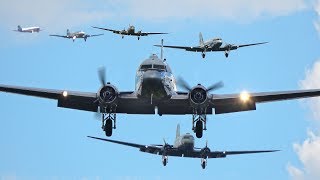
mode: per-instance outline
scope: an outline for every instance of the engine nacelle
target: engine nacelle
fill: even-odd
[[[98,93],[98,98],[100,106],[105,107],[109,107],[116,104],[117,98],[119,93],[115,86],[114,86],[109,83],[108,84],[101,88]]]
[[[202,109],[207,107],[209,102],[208,94],[207,89],[203,86],[199,84],[193,88],[189,94],[189,99],[192,107],[196,108],[197,109]]]

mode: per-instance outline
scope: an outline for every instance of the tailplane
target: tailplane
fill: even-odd
[[[177,125],[176,134],[176,140],[179,136],[180,138],[180,124]]]
[[[200,46],[204,46],[204,43],[202,33],[200,31],[199,36],[199,44]]]

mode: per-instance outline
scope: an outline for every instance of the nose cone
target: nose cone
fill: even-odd
[[[145,85],[145,83],[150,85],[153,86],[151,85],[155,86],[158,85],[162,83],[162,80],[161,73],[155,70],[149,70],[145,72],[144,71],[143,78],[143,82]]]

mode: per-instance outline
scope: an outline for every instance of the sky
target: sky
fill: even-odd
[[[238,1],[196,0],[173,1],[120,0],[71,0],[67,1],[59,0],[2,0],[0,4],[0,53],[0,84],[91,92],[97,92],[100,86],[97,74],[98,67],[106,67],[107,79],[121,91],[129,91],[134,90],[135,73],[140,63],[154,53],[160,55],[160,49],[151,45],[160,43],[161,37],[168,45],[197,45],[199,31],[207,39],[220,36],[225,42],[236,44],[269,41],[266,45],[244,48],[231,52],[227,60],[222,53],[208,53],[205,59],[201,59],[201,54],[171,49],[164,49],[164,55],[175,76],[181,76],[192,85],[199,83],[208,86],[220,80],[224,82],[225,87],[213,92],[219,94],[240,93],[243,89],[252,92],[260,92],[320,88],[320,60],[319,56],[320,34],[320,0],[261,0],[257,1],[247,0]],[[277,179],[308,180],[319,179],[320,154],[320,103],[319,99],[286,101],[258,104],[256,111],[208,116],[208,130],[204,132],[204,137],[196,140],[196,147],[204,147],[207,139],[210,150],[250,150],[278,149],[282,151],[274,153],[232,156],[222,159],[209,159],[207,168],[203,170],[200,166],[200,159],[193,159],[169,157],[168,165],[163,167],[160,156],[140,152],[136,149],[86,138],[87,135],[105,137],[101,127],[101,122],[94,118],[94,113],[58,108],[57,101],[11,94],[0,93],[1,118],[0,135],[0,180],[31,179],[114,179],[118,180],[171,179]],[[163,142],[164,137],[169,144],[174,142],[176,125],[180,124],[182,133],[191,132],[191,115],[176,116],[140,115],[118,114],[117,128],[113,134],[112,139],[145,144],[158,144]],[[138,41],[136,37],[126,37],[122,39],[117,35],[91,28],[91,26],[100,26],[108,28],[123,29],[130,24],[136,26],[137,30],[167,32],[171,34],[143,37]],[[71,40],[47,36],[51,34],[65,34],[67,29],[73,31],[82,30],[90,34],[104,33],[104,36],[89,38],[86,43],[81,39]],[[17,25],[26,26],[39,26],[44,30],[39,33],[30,34],[13,32]]]

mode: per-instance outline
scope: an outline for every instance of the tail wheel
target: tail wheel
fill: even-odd
[[[110,137],[112,135],[112,131],[113,127],[112,120],[110,120],[110,119],[106,121],[105,124],[104,129],[106,136]]]
[[[197,121],[196,123],[196,127],[195,132],[196,130],[196,136],[197,138],[201,138],[203,135],[203,125],[202,121]]]

